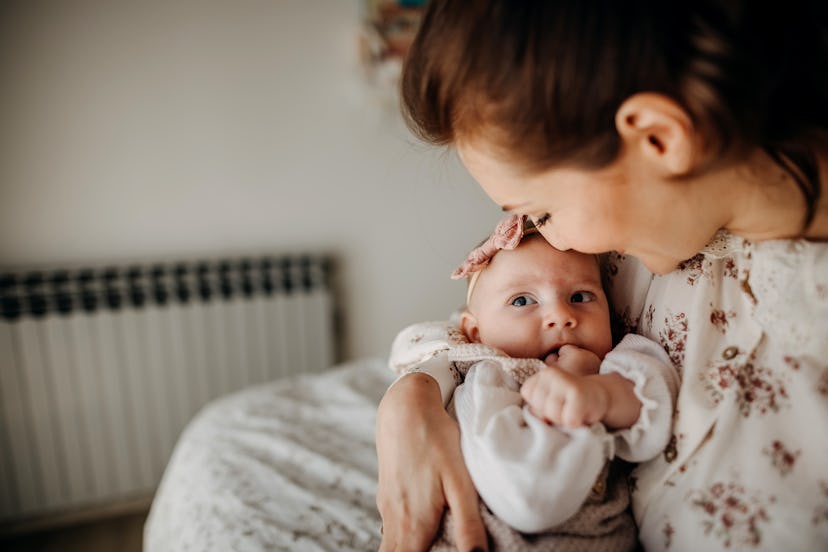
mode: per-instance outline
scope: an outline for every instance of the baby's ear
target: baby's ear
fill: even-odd
[[[474,315],[467,309],[462,312],[460,320],[460,328],[466,337],[471,342],[476,343],[480,343],[478,321]]]

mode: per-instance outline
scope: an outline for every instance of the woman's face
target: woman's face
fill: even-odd
[[[573,249],[585,253],[600,253],[612,250],[638,257],[652,272],[663,274],[671,271],[682,261],[694,256],[708,241],[716,229],[704,228],[694,223],[693,208],[683,191],[686,184],[658,180],[620,159],[600,170],[565,168],[552,169],[535,176],[522,176],[508,164],[475,144],[463,144],[457,147],[463,163],[489,196],[506,211],[529,216],[539,227],[540,232],[549,243],[561,250]]]

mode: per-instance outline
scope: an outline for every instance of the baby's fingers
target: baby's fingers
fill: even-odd
[[[520,389],[520,393],[524,401],[536,412],[540,412],[546,410],[545,403],[552,395],[558,395],[562,385],[562,381],[557,369],[549,367],[538,372],[526,380]]]
[[[542,404],[548,394],[557,387],[555,383],[559,378],[556,369],[551,367],[542,370],[529,377],[523,384],[520,389],[520,393],[522,397],[529,405],[534,407],[539,410],[542,409]]]
[[[585,402],[578,397],[574,397],[567,401],[562,410],[560,423],[565,427],[570,428],[580,427],[592,423],[589,419],[588,413]]]

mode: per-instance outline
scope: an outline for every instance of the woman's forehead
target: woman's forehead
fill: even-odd
[[[460,160],[471,173],[485,173],[500,179],[513,179],[524,176],[518,169],[517,165],[511,162],[500,152],[483,140],[459,142],[456,146],[457,153]]]

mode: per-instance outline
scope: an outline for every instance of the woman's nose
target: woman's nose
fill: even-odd
[[[577,319],[574,310],[568,302],[562,301],[549,305],[545,314],[545,318],[544,323],[547,328],[555,328],[559,329],[566,328],[573,328],[577,326]]]

